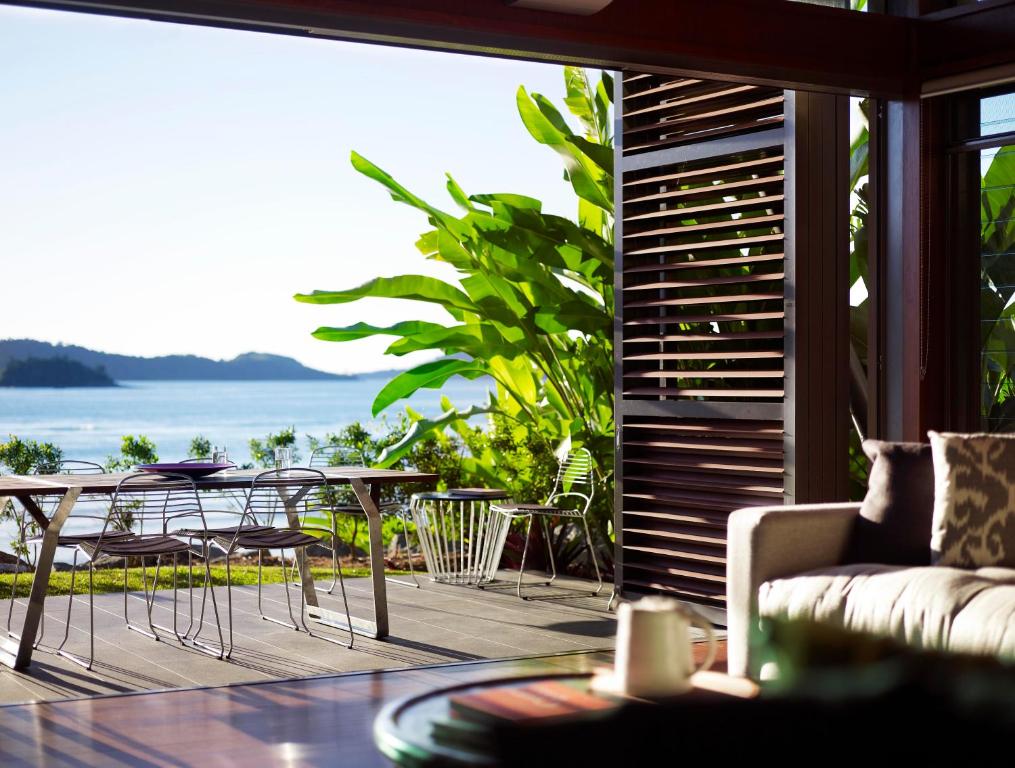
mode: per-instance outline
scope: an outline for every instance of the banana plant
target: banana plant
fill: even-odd
[[[1015,144],[999,148],[981,181],[981,308],[982,328],[981,349],[981,410],[989,431],[1010,431],[1015,428],[1015,267],[1012,263],[1012,254],[1015,250]]]
[[[393,200],[418,210],[431,226],[415,244],[423,257],[451,265],[458,273],[455,282],[419,275],[379,277],[357,287],[298,294],[296,300],[316,304],[343,304],[370,297],[409,300],[437,305],[445,311],[445,322],[403,321],[385,327],[359,323],[343,327],[319,327],[312,335],[324,341],[343,342],[377,336],[393,337],[385,353],[396,356],[424,350],[440,352],[442,356],[397,374],[380,389],[372,405],[375,416],[423,388],[439,389],[452,377],[491,379],[495,385],[486,402],[455,406],[448,403],[440,417],[428,420],[409,410],[412,425],[403,438],[379,457],[379,466],[391,466],[432,433],[460,426],[479,413],[495,416],[555,448],[587,446],[595,457],[599,478],[604,486],[612,482],[614,418],[613,409],[613,156],[610,112],[613,80],[604,72],[594,85],[584,70],[565,67],[566,108],[582,126],[577,133],[550,100],[519,87],[516,97],[520,119],[532,137],[558,154],[564,164],[564,177],[578,198],[577,221],[545,213],[539,200],[522,194],[467,194],[449,173],[446,179],[447,193],[458,211],[446,211],[420,198],[366,158],[354,152],[350,158],[354,169],[386,188]],[[603,532],[611,516],[608,503],[597,516]]]

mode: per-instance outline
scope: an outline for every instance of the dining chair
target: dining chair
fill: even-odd
[[[76,523],[86,521],[101,530],[77,534],[63,533],[58,537],[57,548],[73,548],[73,558],[64,637],[59,646],[54,651],[60,653],[69,638],[71,613],[73,606],[79,549],[80,544],[94,542],[99,538],[108,514],[110,499],[107,494],[84,494],[79,497],[69,521]],[[41,465],[35,468],[34,474],[95,475],[104,473],[105,469],[99,464],[88,461],[67,459],[48,465]],[[31,546],[38,550],[43,538],[42,534],[29,535],[30,527],[26,510],[22,509],[16,520],[19,540],[24,550]],[[15,568],[7,620],[7,634],[12,637],[19,637],[10,629],[16,600],[19,568]],[[53,496],[38,497],[37,504],[47,517],[52,517],[59,502],[59,497]],[[45,635],[45,612],[43,612],[33,649],[38,649]],[[104,511],[91,514],[81,511],[102,504]],[[128,532],[110,531],[109,538],[129,536]]]
[[[551,578],[543,584],[550,586],[556,578],[557,573],[548,523],[549,518],[580,520],[597,579],[597,588],[592,594],[597,596],[604,586],[588,524],[587,518],[594,492],[593,459],[589,449],[581,448],[567,454],[560,460],[552,489],[544,504],[531,504],[527,503],[492,505],[491,511],[508,515],[513,518],[526,517],[527,521],[524,545],[516,588],[517,596],[525,600],[521,592],[527,552],[533,519],[538,516],[543,527],[551,570]]]
[[[210,595],[219,636],[218,648],[187,635],[194,626],[194,602],[192,573],[193,539],[181,522],[186,521],[197,530],[206,529],[205,518],[193,480],[183,475],[173,474],[134,473],[126,476],[117,485],[104,526],[98,537],[77,543],[78,549],[89,558],[89,657],[87,661],[60,648],[59,654],[90,670],[94,662],[94,565],[104,557],[123,558],[124,621],[128,629],[158,641],[163,640],[158,631],[171,634],[183,645],[189,639],[192,647],[219,658],[224,658],[225,647],[209,562],[204,558],[205,570],[202,594],[202,613]],[[173,627],[157,624],[153,619],[155,595],[164,558],[171,558],[173,571]],[[131,622],[129,612],[128,569],[130,558],[140,559],[141,564],[147,627]],[[191,577],[188,585],[190,602],[190,625],[181,634],[178,623],[178,583],[179,559],[182,554],[187,556]],[[149,558],[155,558],[155,572],[149,593],[147,563]]]
[[[252,480],[240,524],[231,536],[217,536],[216,541],[226,549],[227,590],[232,588],[229,556],[240,550],[255,550],[258,554],[257,606],[261,619],[300,631],[301,627],[310,636],[349,648],[353,647],[352,622],[341,570],[337,574],[349,631],[349,642],[311,631],[306,622],[307,605],[304,592],[301,587],[299,619],[294,615],[285,556],[285,549],[292,549],[295,567],[305,555],[306,547],[320,543],[321,538],[329,538],[333,550],[336,544],[331,528],[313,525],[307,518],[311,508],[304,503],[307,495],[327,485],[327,479],[320,470],[311,468],[288,468],[261,472]],[[262,606],[263,554],[279,549],[289,621],[266,615]],[[228,602],[228,650],[225,655],[229,659],[233,649],[232,599]],[[279,515],[281,509],[286,516],[286,525],[276,526],[269,524]]]
[[[328,516],[331,531],[335,541],[340,541],[338,534],[338,518],[341,514],[365,519],[365,512],[350,490],[327,486],[308,495],[306,503],[315,512]],[[308,463],[311,468],[342,467],[361,469],[368,468],[361,452],[344,446],[326,445],[317,447],[312,452]],[[412,583],[390,576],[385,576],[386,581],[404,586],[421,588],[416,577],[412,560],[413,554],[409,537],[408,519],[411,515],[407,505],[396,501],[379,504],[379,511],[382,516],[394,517],[401,520],[406,544],[406,551]],[[328,587],[319,589],[331,595],[335,587],[339,566],[336,546],[332,551],[332,581]],[[355,541],[350,541],[350,549],[355,546]]]

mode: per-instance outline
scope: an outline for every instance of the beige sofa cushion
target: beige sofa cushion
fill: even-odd
[[[915,647],[969,653],[1005,656],[1015,659],[1015,569],[994,567],[971,570],[938,566],[916,567],[863,564],[853,564],[813,570],[793,577],[764,581],[759,590],[758,607],[761,617],[815,620],[845,629],[890,637]]]

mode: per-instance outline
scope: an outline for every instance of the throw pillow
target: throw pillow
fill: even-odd
[[[934,468],[929,444],[888,442],[876,440],[865,440],[861,446],[872,463],[868,481],[868,487],[852,537],[848,561],[904,565],[926,565],[930,563],[929,541],[934,503]]]
[[[960,567],[1015,566],[1015,434],[962,434],[929,432],[933,456],[935,480],[935,496],[931,543],[932,559],[935,564]]]

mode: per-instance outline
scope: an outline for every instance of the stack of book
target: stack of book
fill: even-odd
[[[590,693],[588,680],[547,680],[486,688],[449,697],[449,718],[434,721],[432,735],[436,742],[463,748],[482,750],[490,745],[495,727],[507,725],[546,725],[607,716],[617,710],[623,703],[621,699]]]

